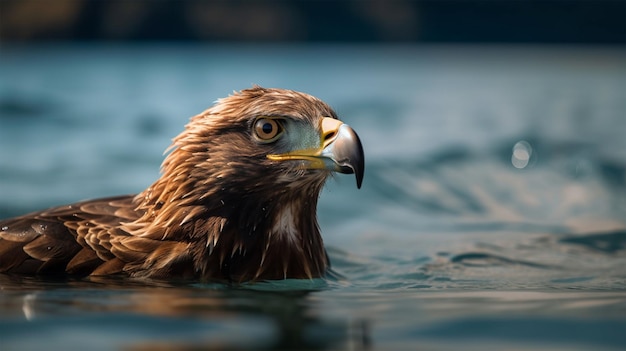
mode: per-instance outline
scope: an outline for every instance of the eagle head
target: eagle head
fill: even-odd
[[[215,105],[191,119],[181,134],[176,137],[162,166],[162,175],[154,184],[135,198],[144,215],[126,226],[126,231],[145,238],[189,243],[182,261],[190,261],[190,274],[208,278],[222,278],[235,281],[292,278],[313,278],[322,276],[330,265],[324,249],[316,216],[317,199],[326,180],[332,172],[355,174],[357,187],[361,186],[364,170],[363,146],[354,130],[339,120],[336,114],[327,104],[312,96],[295,91],[254,86],[217,101]]]

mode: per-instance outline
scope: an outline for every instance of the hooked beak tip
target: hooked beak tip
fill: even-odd
[[[346,124],[343,124],[338,128],[336,138],[324,150],[322,154],[333,160],[336,165],[335,171],[346,174],[354,173],[356,178],[357,188],[361,189],[364,173],[364,151],[360,139],[354,130]]]

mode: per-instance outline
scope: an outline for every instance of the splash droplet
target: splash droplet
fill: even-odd
[[[513,147],[512,151],[511,162],[513,166],[519,169],[525,168],[529,163],[530,159],[532,155],[532,146],[527,141],[521,140],[516,143]]]

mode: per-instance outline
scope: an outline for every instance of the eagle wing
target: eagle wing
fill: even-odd
[[[113,237],[126,237],[130,235],[121,229],[121,224],[135,219],[140,215],[133,204],[133,194],[80,202],[75,204],[57,207],[5,220],[0,220],[0,272],[31,274],[43,274],[66,273],[78,275],[84,275],[97,273],[106,274],[121,270],[124,265],[111,251]]]

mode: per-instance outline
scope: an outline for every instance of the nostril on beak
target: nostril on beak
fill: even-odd
[[[344,124],[339,120],[334,118],[328,117],[323,117],[320,122],[321,140],[323,147],[325,147],[331,143],[337,138],[339,133],[339,128]]]
[[[323,136],[323,141],[325,142],[331,140],[336,136],[336,132],[334,131],[330,131]]]

